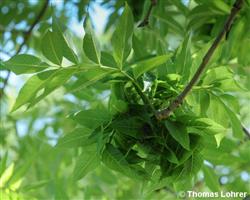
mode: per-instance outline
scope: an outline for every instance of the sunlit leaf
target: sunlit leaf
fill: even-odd
[[[32,55],[24,54],[20,54],[13,57],[4,63],[4,67],[9,70],[13,72],[18,75],[21,74],[35,73],[36,72],[42,71],[49,67],[49,65],[43,62],[38,58]]]
[[[160,65],[165,63],[169,58],[170,60],[171,55],[170,54],[166,55],[158,56],[156,57],[144,60],[134,64],[132,67],[133,69],[134,76],[137,78],[144,73],[153,69]]]
[[[113,34],[111,41],[114,50],[113,53],[114,57],[120,68],[121,66],[122,68],[122,64],[129,54],[131,49],[131,41],[128,40],[131,38],[133,31],[134,22],[133,19],[133,15],[128,5],[129,4],[125,4],[125,7],[123,12],[116,27],[115,31]]]
[[[44,36],[42,40],[42,51],[44,56],[49,60],[54,63],[58,65],[61,65],[62,60],[63,56],[63,51],[62,38],[59,37],[56,32],[47,31],[47,32]]]
[[[59,21],[55,16],[53,16],[52,25],[53,32],[55,32],[60,39],[62,50],[63,56],[72,62],[76,64],[77,62],[78,64],[78,59],[76,54],[75,53],[69,45],[66,39],[63,34],[63,32],[61,26],[62,26]]]

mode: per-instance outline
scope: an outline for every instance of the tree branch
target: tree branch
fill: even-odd
[[[217,48],[220,42],[223,38],[226,33],[229,32],[231,26],[237,14],[240,10],[243,4],[243,0],[237,0],[234,4],[230,14],[227,19],[222,30],[218,35],[209,49],[203,58],[203,59],[200,65],[191,80],[180,94],[172,101],[168,107],[162,110],[157,113],[157,118],[158,120],[162,120],[168,118],[171,113],[182,104],[183,100],[192,89],[195,84],[197,83],[211,58],[214,52]]]
[[[20,53],[24,46],[27,42],[29,39],[34,28],[38,23],[41,19],[45,13],[46,10],[49,4],[49,0],[45,0],[45,2],[43,6],[37,16],[35,20],[31,25],[27,32],[24,32],[23,41],[19,47],[18,48],[15,54],[14,55],[14,56]],[[10,75],[10,72],[9,69],[6,77],[4,80],[3,85],[3,86],[0,92],[0,99],[1,99],[4,93],[5,88],[7,85]]]
[[[143,20],[138,26],[139,27],[143,27],[148,25],[149,23],[149,18],[151,14],[153,7],[157,4],[157,0],[151,0],[151,3],[147,13]]]

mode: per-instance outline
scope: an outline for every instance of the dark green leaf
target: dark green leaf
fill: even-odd
[[[170,135],[182,146],[186,149],[189,150],[190,148],[190,144],[189,137],[188,133],[186,129],[182,124],[174,122],[169,121],[165,121],[164,123],[166,127],[169,131]]]
[[[109,121],[111,116],[110,115],[107,110],[95,109],[97,110],[92,109],[90,110],[84,110],[77,113],[73,116],[73,119],[77,121],[80,124],[86,127],[93,129],[99,126],[105,122],[107,122]]]

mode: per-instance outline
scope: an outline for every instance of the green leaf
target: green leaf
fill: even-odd
[[[228,113],[228,117],[230,118],[232,128],[234,137],[235,137],[239,139],[243,139],[244,136],[244,132],[243,132],[240,120],[239,120],[233,111],[224,104],[226,112]]]
[[[25,162],[20,165],[16,165],[14,171],[13,175],[11,177],[8,181],[9,186],[10,185],[13,185],[21,179],[23,178],[30,168],[30,165],[31,167],[33,161],[33,157],[31,157],[29,158],[23,161]]]
[[[169,30],[174,32],[175,33],[182,35],[183,35],[184,31],[183,27],[179,24],[179,22],[174,19],[174,18],[169,15],[166,16],[164,12],[164,16],[161,14],[154,14],[153,16],[164,23],[170,28]]]
[[[130,166],[129,164],[122,153],[116,148],[111,144],[107,144],[105,150],[103,151],[102,158],[103,163],[108,166],[108,167],[125,175],[132,178],[136,178],[141,179],[143,180],[148,179],[147,176],[146,172],[140,167],[135,165],[134,167]]]
[[[213,134],[211,135],[220,134],[222,133],[225,134],[226,130],[223,126],[217,123],[211,119],[207,118],[198,118],[196,119],[190,120],[187,124],[188,126],[193,127],[197,129],[199,129],[208,134]]]
[[[50,180],[42,180],[35,182],[27,183],[27,185],[22,186],[19,190],[23,192],[26,192],[30,190],[34,190],[40,188],[44,186],[50,182]]]
[[[230,6],[227,4],[222,0],[215,0],[217,1],[212,1],[212,3],[213,7],[214,7],[220,11],[224,12],[226,14],[230,14],[230,10],[231,10]]]
[[[82,72],[79,74],[79,78],[73,85],[71,89],[72,91],[70,92],[75,92],[81,90],[94,83],[102,79],[110,74],[111,74],[117,70],[118,69],[108,68],[104,68],[99,66],[95,67],[96,66],[90,66],[93,68],[87,69],[85,70],[87,71]]]
[[[37,94],[39,91],[43,91],[42,94],[38,95],[37,95],[31,99],[31,102],[28,108],[32,107],[33,106],[43,99],[49,94],[59,87],[61,86],[69,80],[76,71],[77,70],[73,67],[69,67],[65,68],[61,68],[59,69],[51,76],[45,81],[42,84],[38,89]]]
[[[10,180],[13,175],[14,171],[14,165],[15,167],[14,163],[11,163],[5,171],[1,174],[0,181],[0,188],[3,188],[8,181]]]
[[[176,155],[173,150],[166,145],[164,146],[168,149],[167,150],[164,154],[165,157],[166,155],[166,159],[170,162],[175,164],[179,164],[179,161]]]
[[[200,115],[202,116],[206,116],[206,113],[209,107],[210,103],[210,95],[204,91],[201,91],[199,94],[200,101],[199,105],[200,103]]]
[[[233,132],[234,137],[238,138],[239,139],[243,139],[244,135],[244,132],[243,132],[240,120],[238,119],[235,113],[235,112],[232,111],[224,102],[220,97],[220,96],[215,95],[217,100],[219,101],[224,108],[230,120]]]
[[[126,59],[130,52],[131,48],[131,41],[130,41],[133,31],[134,23],[132,11],[130,9],[127,3],[126,2],[124,10],[120,18],[115,31],[113,34],[111,41],[113,47],[113,51],[114,57],[120,68],[121,68],[124,61]]]
[[[90,33],[85,33],[83,40],[83,49],[85,54],[88,58],[94,62],[99,64],[100,62],[100,51],[97,46],[94,36]]]
[[[88,173],[91,171],[92,171],[99,165],[100,161],[99,157],[97,153],[96,145],[92,145],[90,146],[84,147],[83,150],[82,154],[77,158],[76,165],[73,174],[73,178],[74,180],[78,180],[82,178]]]
[[[42,52],[45,57],[49,60],[55,64],[60,65],[61,65],[63,55],[63,51],[62,40],[57,34],[58,33],[52,32],[48,30],[47,32],[42,39]]]
[[[61,25],[58,19],[54,16],[53,15],[52,24],[52,28],[53,32],[55,32],[60,39],[61,44],[63,53],[63,56],[69,60],[70,61],[76,64],[78,63],[78,59],[76,54],[74,52],[70,47],[66,39],[63,34],[63,32],[61,28]]]
[[[163,55],[148,59],[144,60],[134,64],[132,67],[133,69],[134,76],[137,78],[144,73],[151,70],[160,65],[164,64],[171,56],[170,54],[166,54],[168,55]]]
[[[101,61],[102,65],[111,67],[116,68],[116,64],[117,65],[112,55],[109,53],[105,51],[102,51],[101,54]]]
[[[112,123],[112,128],[125,135],[127,135],[136,138],[141,138],[143,135],[141,131],[140,130],[142,129],[142,125],[143,125],[141,121],[138,117],[127,117],[125,118],[121,118],[115,119]]]
[[[54,73],[55,73],[56,70],[48,70],[50,71],[45,71],[32,76],[27,80],[19,92],[18,97],[17,95],[16,101],[11,111],[12,112],[16,110],[30,101],[30,99],[34,97],[39,88],[47,79],[49,77]]]
[[[202,168],[204,175],[204,179],[207,186],[209,187],[211,191],[216,192],[220,191],[220,187],[219,183],[218,178],[214,172],[214,169],[211,168],[205,165]]]
[[[147,55],[148,55],[147,49],[145,48],[141,48],[144,44],[142,40],[140,40],[134,33],[132,39],[132,44],[133,52],[135,55],[137,59],[139,59],[145,57]]]
[[[56,70],[51,70],[39,73],[33,76],[29,79],[28,80],[21,89],[14,105],[11,112],[12,112],[24,105],[30,102],[29,107],[33,106],[57,88],[62,85],[72,76],[76,69],[68,67],[69,68],[63,68]],[[38,95],[36,95],[41,91],[43,90],[42,94]]]
[[[63,138],[60,138],[56,146],[56,147],[63,148],[73,148],[82,146],[89,145],[93,143],[89,138],[91,131],[92,133],[91,129],[85,128],[76,128],[76,129],[62,137]]]
[[[93,129],[99,126],[105,122],[108,122],[111,118],[111,117],[107,110],[95,109],[97,110],[91,109],[89,110],[84,110],[77,113],[73,116],[73,119],[77,121],[80,124],[91,129]]]
[[[203,158],[202,157],[199,153],[195,152],[194,152],[190,158],[181,166],[178,167],[175,171],[175,175],[177,175],[178,176],[174,179],[177,180],[181,180],[183,177],[184,181],[186,178],[190,178],[198,172],[202,166],[203,162]],[[180,170],[178,173],[178,169]]]
[[[14,56],[4,63],[4,68],[5,68],[13,72],[18,75],[21,74],[35,73],[36,72],[42,71],[49,67],[49,65],[43,62],[38,58],[32,55],[25,54],[22,54]]]
[[[7,166],[7,162],[8,154],[7,152],[1,157],[0,166],[0,178],[2,174],[5,170]]]
[[[183,42],[182,47],[181,45],[181,50],[177,57],[176,62],[176,66],[177,74],[181,74],[183,78],[182,79],[182,83],[186,82],[189,78],[191,66],[192,65],[191,48],[191,34],[189,34],[185,39]]]
[[[187,131],[185,127],[181,124],[176,122],[166,121],[165,120],[164,124],[169,131],[170,135],[183,147],[188,150],[190,150],[190,145],[189,136]]]

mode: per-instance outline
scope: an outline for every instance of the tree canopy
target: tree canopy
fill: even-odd
[[[250,191],[250,105],[250,0],[244,0],[117,0],[63,0],[21,1],[3,0],[0,4],[0,70],[1,74],[0,95],[1,104],[0,153],[0,198],[5,200],[18,199],[60,199],[168,199],[185,198],[196,199],[196,196],[189,196],[188,191],[205,192],[241,192],[245,194],[237,199],[248,198]],[[97,17],[97,9],[102,9],[108,16]],[[100,26],[104,27],[102,31],[97,31]]]

